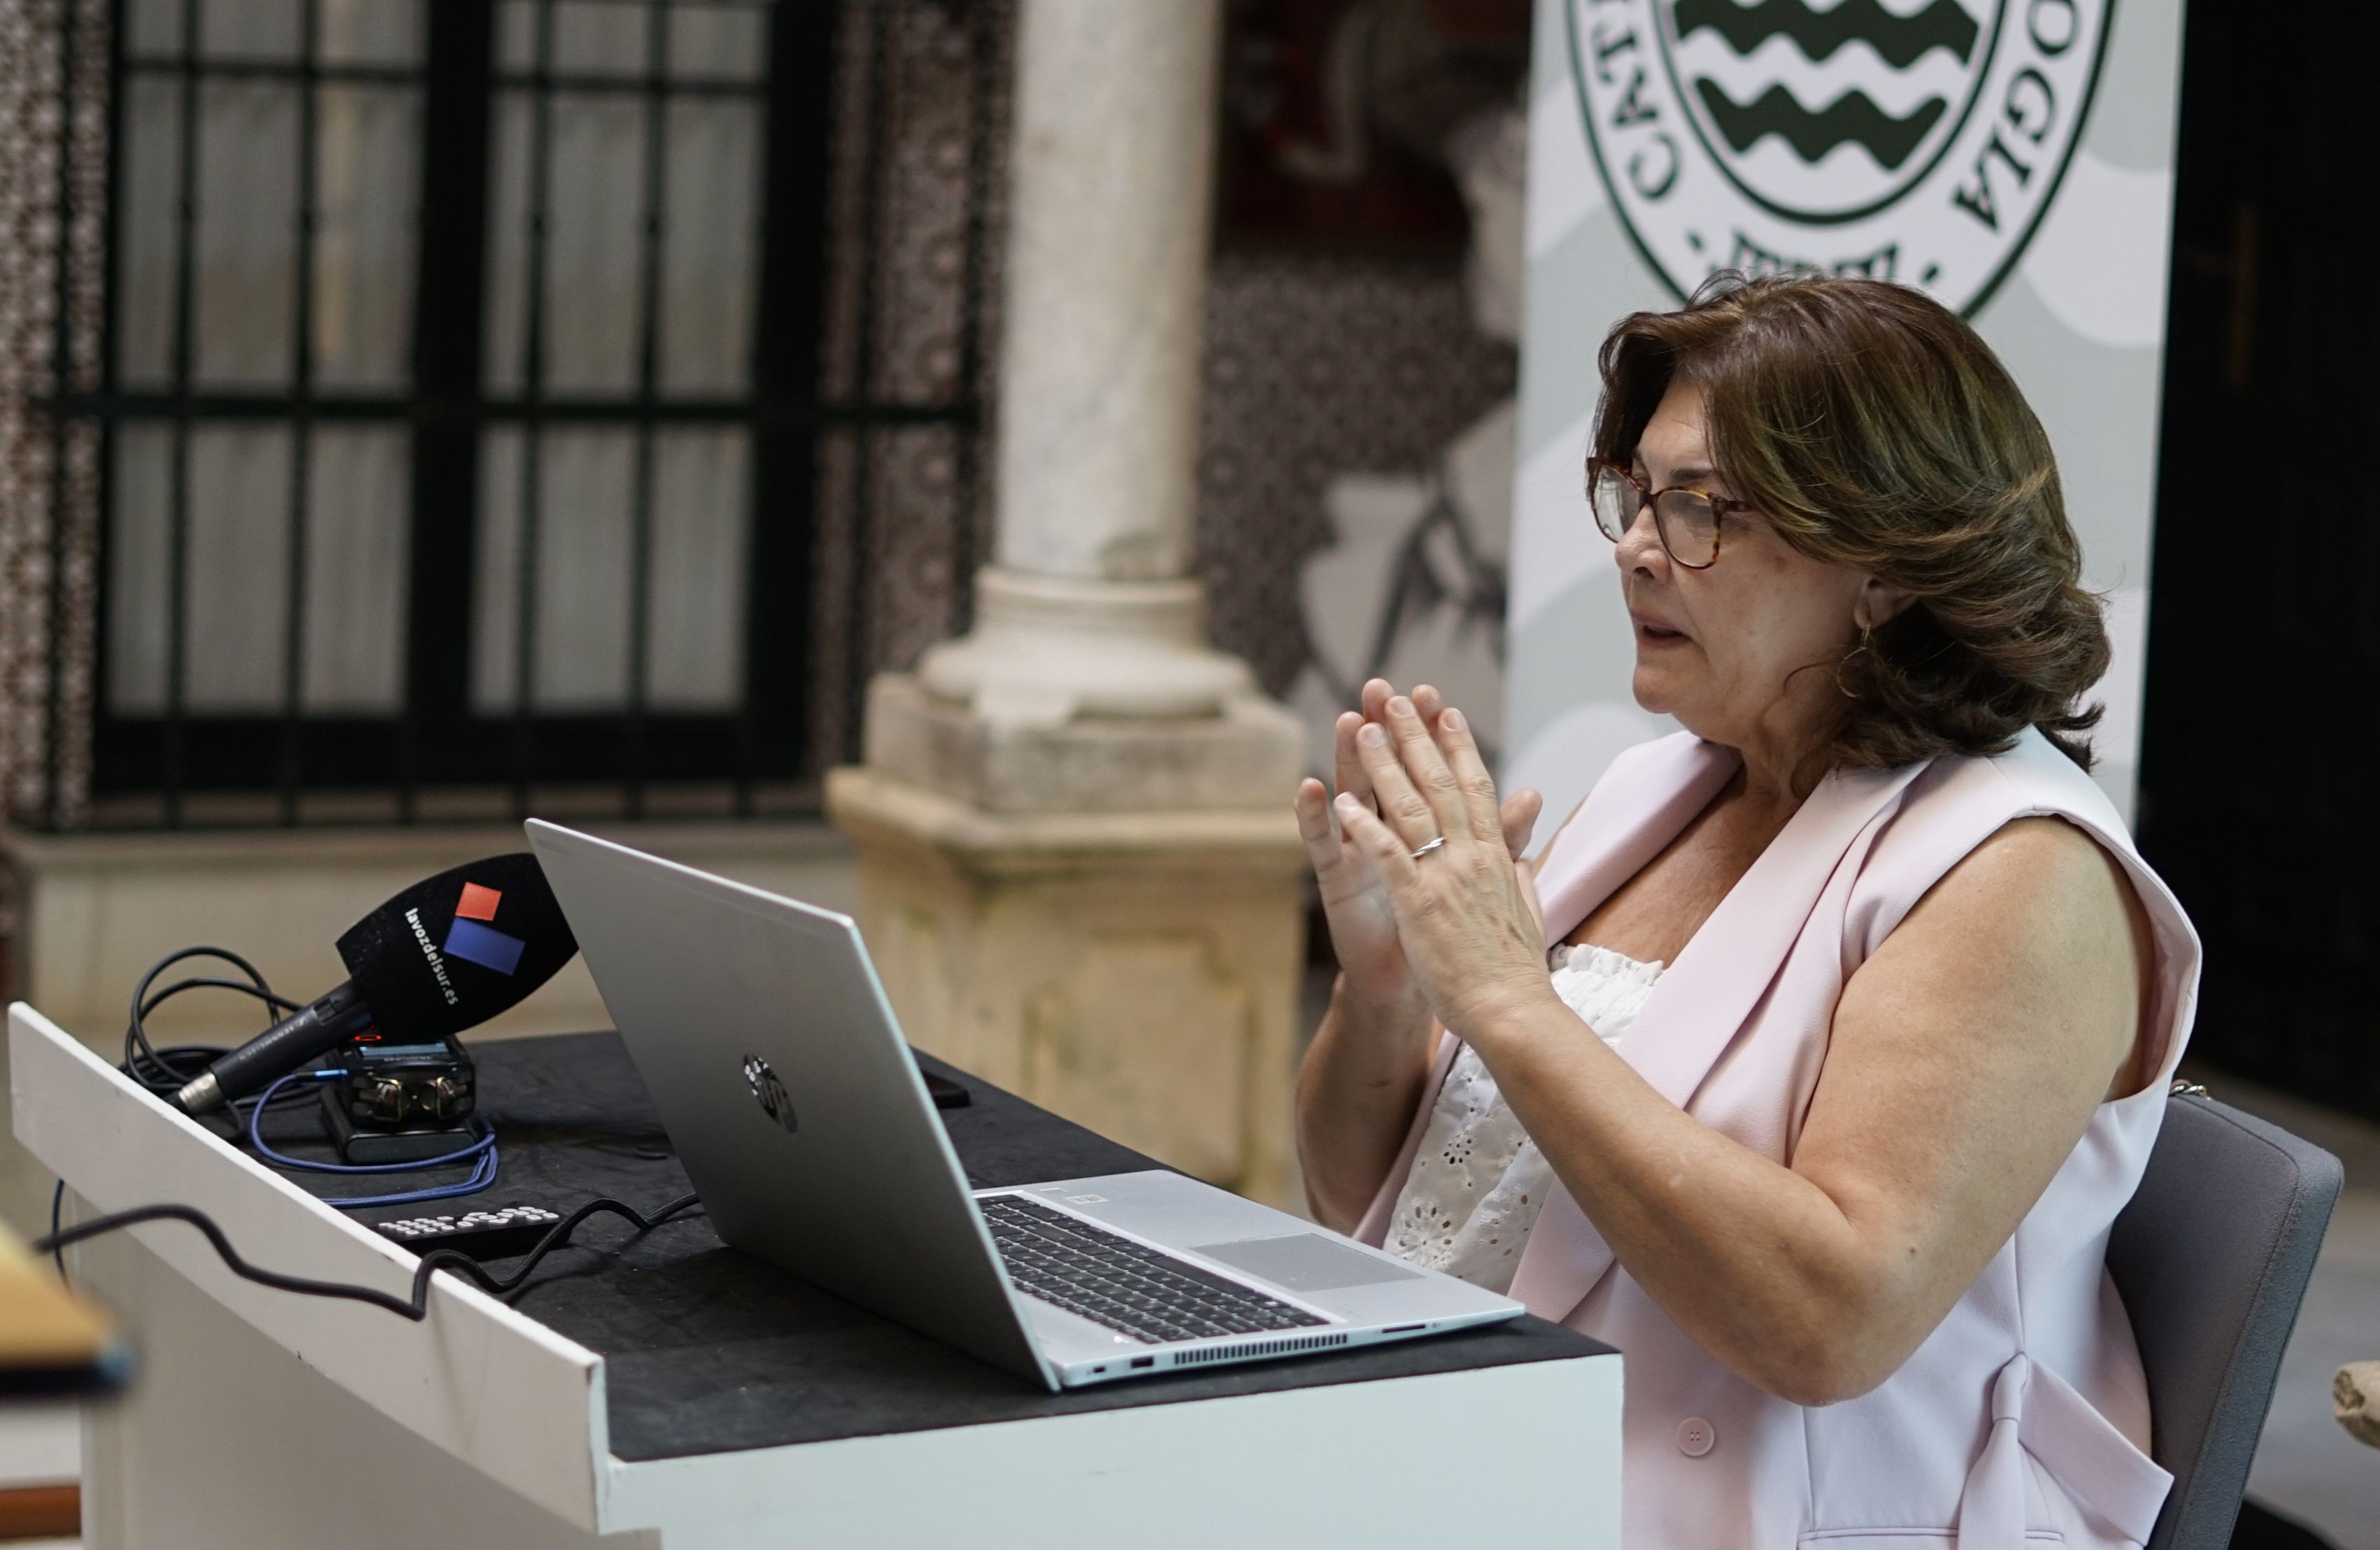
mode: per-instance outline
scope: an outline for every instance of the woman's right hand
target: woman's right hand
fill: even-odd
[[[1426,1021],[1427,1014],[1421,993],[1406,961],[1386,892],[1360,849],[1333,824],[1330,793],[1318,779],[1308,778],[1300,785],[1294,808],[1315,873],[1333,946],[1342,972],[1342,991],[1372,1016],[1399,1023]],[[1374,678],[1363,687],[1360,710],[1341,714],[1334,734],[1334,785],[1370,807],[1376,799],[1357,748],[1356,735],[1366,722],[1386,725],[1388,702],[1397,691],[1385,680]],[[1524,847],[1541,805],[1536,792],[1517,792],[1502,805],[1507,843],[1516,860]],[[1445,706],[1442,695],[1427,684],[1413,690],[1414,709],[1431,726]]]

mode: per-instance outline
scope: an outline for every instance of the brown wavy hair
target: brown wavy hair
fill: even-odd
[[[1817,768],[1897,766],[1949,751],[1981,756],[2006,751],[2031,726],[2086,770],[2093,762],[2087,737],[2102,708],[2078,704],[2110,663],[2101,600],[2080,585],[2082,557],[2047,437],[2004,367],[1967,323],[1918,290],[1847,276],[1720,275],[1678,312],[1632,314],[1611,330],[1599,353],[1604,396],[1594,435],[1596,455],[1626,463],[1669,387],[1685,382],[1704,390],[1709,452],[1728,484],[1801,554],[1867,573],[1916,598],[1834,666],[1843,711],[1817,755]]]

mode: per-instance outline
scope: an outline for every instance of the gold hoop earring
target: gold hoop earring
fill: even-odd
[[[1862,696],[1843,684],[1843,670],[1853,659],[1869,651],[1873,633],[1873,626],[1862,625],[1860,641],[1857,646],[1838,662],[1835,671],[1835,678],[1839,691],[1844,698],[1856,701]]]

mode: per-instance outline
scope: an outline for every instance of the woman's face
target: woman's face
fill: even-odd
[[[1661,544],[1648,504],[1616,546],[1635,641],[1634,697],[1646,710],[1672,714],[1683,726],[1707,739],[1742,750],[1796,749],[1839,694],[1834,666],[1860,637],[1859,621],[1882,622],[1882,591],[1861,573],[1810,558],[1793,549],[1755,512],[1730,511],[1720,519],[1718,556],[1709,568],[1695,570],[1674,563]],[[1720,499],[1736,497],[1708,456],[1702,389],[1682,384],[1671,386],[1642,434],[1632,471],[1648,491],[1688,485]]]

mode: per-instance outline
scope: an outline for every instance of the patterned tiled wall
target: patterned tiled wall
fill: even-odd
[[[106,161],[107,0],[0,0],[0,808],[74,823],[88,798],[97,538],[98,445],[95,432],[68,438],[62,459],[38,400],[61,391],[91,391],[99,381],[100,243]],[[62,294],[58,280],[62,262],[69,277]]]
[[[1299,618],[1299,570],[1306,556],[1330,541],[1321,499],[1330,478],[1345,472],[1418,473],[1427,470],[1454,434],[1514,389],[1516,353],[1476,330],[1457,266],[1358,257],[1226,253],[1214,263],[1208,315],[1200,480],[1199,568],[1209,590],[1210,631],[1218,645],[1249,659],[1269,693],[1284,694],[1308,655]]]
[[[851,731],[855,604],[863,606],[868,672],[905,667],[930,643],[965,628],[972,570],[990,551],[993,485],[991,444],[1014,11],[1007,3],[964,7],[853,6],[843,21],[842,62],[868,60],[870,29],[885,46],[878,70],[839,68],[822,387],[829,399],[923,407],[976,396],[987,412],[982,429],[970,437],[944,426],[911,426],[832,433],[821,439],[815,554],[812,724],[822,763],[857,756]],[[854,585],[857,482],[867,478],[867,587]],[[979,103],[974,91],[978,50],[990,51],[990,93]],[[882,135],[877,181],[871,194],[866,175],[871,126]],[[969,290],[976,296],[974,382],[968,379]],[[875,229],[873,272],[863,232]]]

